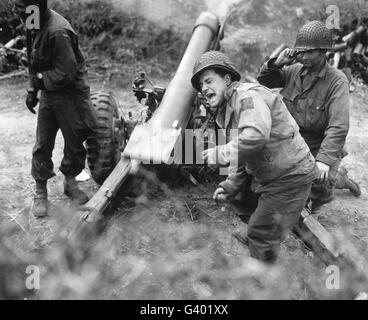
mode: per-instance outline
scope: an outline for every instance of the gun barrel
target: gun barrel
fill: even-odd
[[[345,42],[349,43],[354,42],[357,38],[361,36],[365,30],[365,28],[364,26],[360,26],[355,30],[346,35],[342,38],[343,42]]]
[[[137,126],[134,131],[128,143],[124,152],[132,158],[147,161],[154,161],[154,163],[169,163],[171,154],[177,141],[181,138],[180,132],[185,129],[190,118],[193,103],[196,93],[191,84],[191,79],[193,68],[195,63],[203,53],[210,49],[219,29],[219,18],[210,12],[204,12],[200,16],[195,24],[191,38],[174,77],[170,83],[159,107],[145,126]]]
[[[355,47],[353,51],[353,56],[354,58],[358,58],[362,55],[364,48],[363,44],[362,43],[358,43]]]
[[[199,17],[193,31],[192,37],[185,52],[174,77],[170,83],[163,98],[162,103],[152,119],[152,125],[163,127],[171,127],[173,121],[178,120],[181,126],[186,126],[183,121],[191,111],[191,104],[196,94],[196,93],[191,84],[191,78],[194,65],[201,55],[208,50],[218,30],[218,26],[219,26],[217,17],[207,12]]]
[[[333,51],[337,52],[338,51],[342,51],[346,49],[347,48],[347,44],[346,42],[342,42],[342,43],[335,44],[333,47]]]

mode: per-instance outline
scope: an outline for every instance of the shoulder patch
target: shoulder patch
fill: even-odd
[[[250,110],[250,109],[254,109],[254,105],[253,100],[251,97],[246,97],[241,100],[241,111]]]

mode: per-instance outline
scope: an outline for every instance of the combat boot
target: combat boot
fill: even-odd
[[[346,182],[345,183],[345,188],[349,189],[352,194],[356,197],[359,197],[361,194],[361,190],[359,184],[357,183],[353,180],[349,178],[348,178]]]
[[[78,184],[74,176],[66,176],[64,180],[64,192],[65,194],[79,205],[85,204],[89,199],[87,195],[82,191],[79,189]]]
[[[48,203],[47,198],[47,181],[37,180],[36,181],[34,199],[32,210],[33,211],[33,215],[37,218],[42,218],[47,216]]]
[[[355,197],[359,197],[361,194],[361,190],[359,184],[357,183],[353,180],[348,177],[347,169],[345,167],[341,166],[340,167],[337,173],[337,177],[336,188],[339,189],[348,189]]]

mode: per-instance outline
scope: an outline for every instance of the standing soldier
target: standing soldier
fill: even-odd
[[[258,80],[261,84],[271,88],[282,88],[281,93],[288,109],[300,127],[300,132],[316,159],[320,174],[319,178],[313,183],[310,198],[312,212],[316,213],[323,204],[332,200],[334,188],[348,189],[356,196],[360,196],[361,192],[358,184],[347,177],[347,170],[340,165],[341,160],[346,154],[344,147],[349,127],[349,85],[346,76],[340,71],[328,64],[326,60],[326,51],[332,48],[332,32],[321,21],[312,21],[303,26],[298,32],[294,49],[286,49],[276,58],[270,59],[261,69]],[[299,63],[289,66],[296,58]]]
[[[89,135],[96,130],[97,119],[90,100],[90,88],[87,82],[87,74],[84,58],[79,47],[77,35],[67,20],[54,11],[48,9],[47,0],[15,0],[16,10],[27,28],[30,81],[30,87],[27,91],[26,105],[31,112],[35,113],[34,109],[38,103],[38,94],[40,90],[40,98],[37,125],[36,143],[33,149],[32,168],[31,172],[35,182],[35,192],[33,208],[33,214],[37,217],[43,217],[47,215],[47,180],[55,176],[53,168],[52,156],[57,132],[60,129],[64,138],[64,156],[60,168],[65,177],[64,184],[64,193],[80,205],[88,201],[88,197],[79,189],[75,177],[84,169],[86,153],[83,143]],[[37,6],[39,10],[40,24],[40,29],[30,30],[28,24],[29,12],[34,13],[29,6]]]
[[[266,262],[273,262],[277,257],[281,243],[289,231],[297,222],[309,194],[312,182],[319,174],[314,159],[299,132],[299,128],[280,97],[269,89],[258,84],[246,83],[240,83],[240,74],[226,55],[217,51],[209,51],[202,55],[195,65],[193,73],[192,84],[195,89],[202,93],[211,109],[217,109],[216,123],[218,128],[226,131],[226,140],[227,144],[215,147],[204,151],[204,159],[210,164],[229,166],[229,174],[226,180],[221,182],[214,194],[214,200],[229,200],[240,191],[246,192],[245,185],[250,176],[254,176],[252,188],[259,196],[258,205],[249,221],[247,235],[251,256]],[[237,136],[232,138],[232,130],[236,130]]]

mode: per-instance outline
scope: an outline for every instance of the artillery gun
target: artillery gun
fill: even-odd
[[[105,91],[92,92],[91,98],[99,119],[99,125],[97,134],[88,138],[86,142],[87,156],[87,162],[94,180],[101,186],[91,200],[85,205],[83,213],[70,223],[66,231],[69,238],[73,239],[93,231],[98,224],[104,220],[104,216],[110,207],[112,201],[130,174],[137,172],[140,165],[149,163],[160,164],[175,164],[172,157],[175,147],[181,141],[190,119],[199,107],[197,92],[193,89],[190,81],[194,64],[203,53],[209,50],[218,50],[223,33],[224,23],[220,23],[219,18],[210,12],[205,12],[200,15],[195,24],[191,38],[175,75],[166,89],[152,84],[144,73],[140,73],[133,82],[133,92],[139,101],[146,100],[139,119],[134,119],[130,115],[125,119],[119,115],[119,105],[113,94]],[[194,184],[196,180],[188,174]]]

